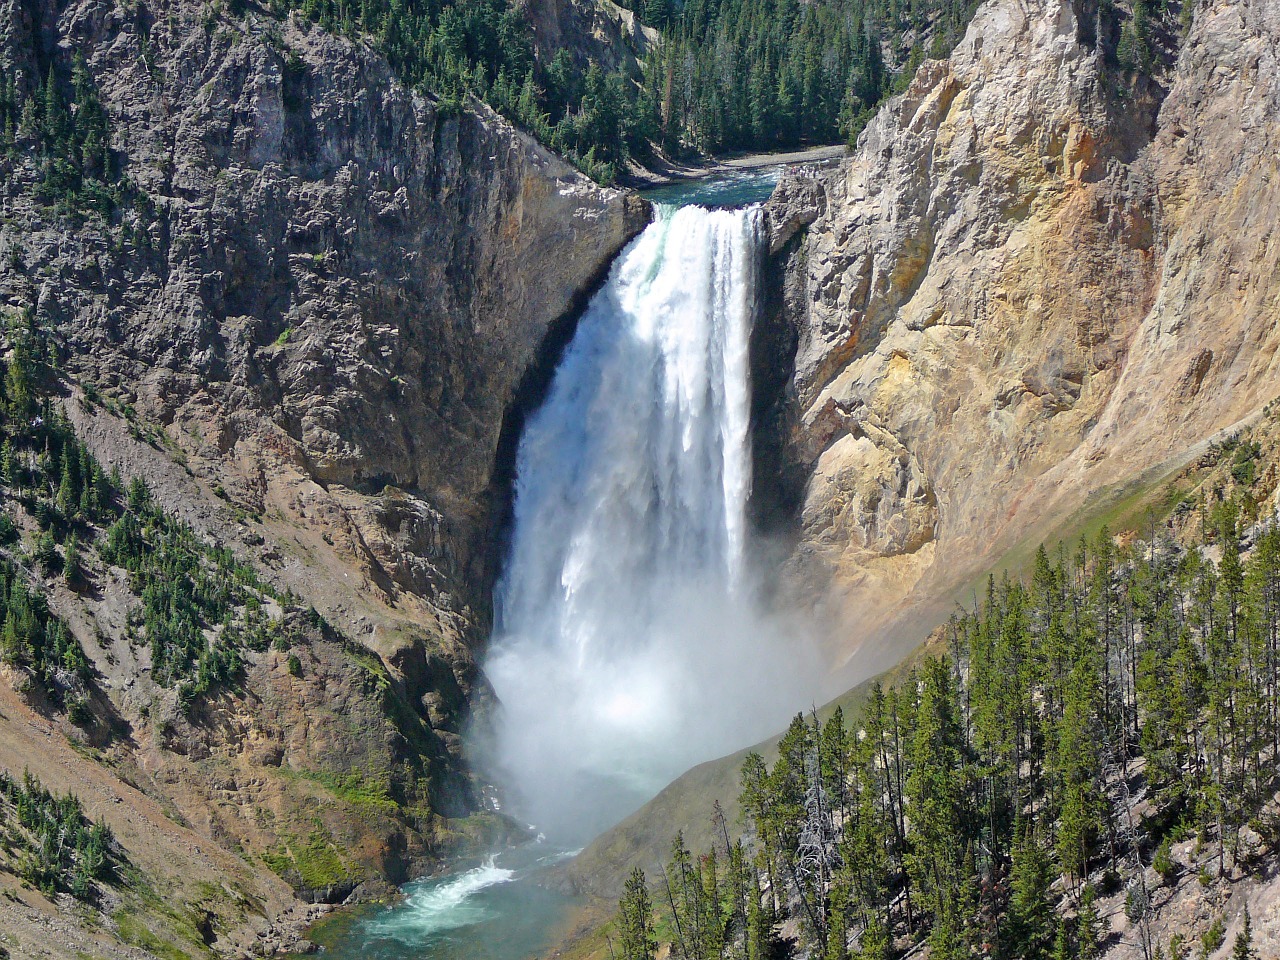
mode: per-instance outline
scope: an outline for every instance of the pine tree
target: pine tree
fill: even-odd
[[[932,913],[936,932],[955,928],[954,901],[962,882],[963,826],[961,821],[963,761],[961,734],[956,719],[950,666],[944,660],[931,659],[923,666],[920,698],[910,747],[907,791],[916,828],[913,848],[906,864]],[[935,949],[950,950],[948,945],[935,944]]]
[[[74,586],[79,581],[81,574],[81,564],[79,552],[78,538],[73,532],[68,538],[64,545],[63,575],[67,583]]]
[[[1102,927],[1096,904],[1096,893],[1092,885],[1086,885],[1081,894],[1077,920],[1076,935],[1079,960],[1094,960],[1101,955],[1102,937]]]
[[[860,938],[859,945],[858,960],[889,960],[893,955],[892,938],[888,929],[877,912],[872,914]]]
[[[1241,931],[1236,935],[1231,954],[1231,960],[1257,960],[1257,955],[1252,946],[1252,924],[1250,911],[1246,905],[1243,917],[1243,923]]]
[[[6,437],[0,447],[0,481],[7,485],[16,486],[18,479],[18,472],[11,440]]]
[[[1021,960],[1048,960],[1057,932],[1057,920],[1051,897],[1052,869],[1049,859],[1033,834],[1019,826],[1019,838],[1014,849],[1010,881],[1012,892],[1010,899],[1002,954]]]
[[[926,660],[889,688],[873,685],[852,737],[832,722],[821,730],[798,717],[782,740],[772,769],[755,755],[743,767],[743,806],[755,834],[760,872],[773,871],[776,914],[811,932],[816,892],[795,881],[793,866],[802,850],[803,787],[811,782],[816,751],[822,786],[839,810],[841,864],[826,886],[827,937],[808,936],[807,951],[840,959],[853,936],[861,953],[876,957],[895,934],[928,945],[937,960],[982,953],[1012,960],[1097,960],[1103,942],[1094,889],[1083,882],[1106,854],[1115,870],[1141,846],[1155,850],[1154,868],[1169,875],[1167,825],[1198,818],[1205,836],[1220,835],[1219,857],[1268,796],[1280,687],[1280,529],[1263,527],[1246,561],[1239,546],[1249,491],[1237,491],[1240,500],[1216,507],[1203,527],[1223,545],[1221,563],[1162,536],[1129,548],[1105,533],[1072,553],[1039,551],[1030,585],[991,577],[984,602],[946,625],[947,657]],[[1125,819],[1123,782],[1144,778],[1153,817]],[[1075,922],[1058,921],[1052,853],[1077,898]],[[712,859],[689,863],[703,892],[716,889]],[[1125,905],[1131,921],[1146,917],[1146,889],[1134,887]],[[764,929],[760,896],[745,910],[747,931]],[[1248,923],[1234,944],[1241,958],[1254,957]],[[762,960],[767,939],[747,937],[747,957]],[[1144,930],[1144,944],[1153,957],[1163,954]],[[1176,940],[1168,945],[1172,958],[1186,953]]]
[[[59,511],[66,517],[72,517],[78,508],[79,502],[79,492],[76,474],[77,463],[71,457],[70,443],[63,450],[60,470],[61,476],[58,490],[55,501]]]
[[[772,901],[763,902],[763,894],[760,885],[760,874],[758,869],[752,869],[749,873],[747,897],[745,943],[747,960],[766,960],[773,955],[772,930]]]
[[[0,632],[0,660],[6,663],[15,664],[22,662],[25,653],[23,641],[18,632],[18,625],[17,618],[11,610],[5,617],[3,628]]]
[[[37,540],[33,553],[33,557],[43,570],[49,574],[53,573],[59,559],[56,548],[56,543],[51,531],[45,530]]]
[[[1076,954],[1072,946],[1066,923],[1059,923],[1052,953],[1052,960],[1074,960]]]
[[[24,425],[30,421],[35,412],[34,390],[32,381],[34,364],[25,335],[20,334],[15,337],[7,367],[5,381],[5,396],[8,415],[17,425]]]
[[[643,871],[637,866],[626,881],[624,894],[620,903],[616,925],[620,940],[620,960],[653,960],[657,947],[653,924],[653,912]]]

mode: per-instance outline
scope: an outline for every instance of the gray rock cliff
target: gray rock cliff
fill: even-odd
[[[114,155],[141,197],[116,225],[70,222],[30,199],[34,164],[21,158],[6,170],[0,247],[13,252],[0,271],[0,296],[15,306],[35,304],[40,320],[57,326],[75,373],[160,425],[196,475],[243,513],[283,518],[296,537],[325,531],[334,544],[307,541],[307,549],[365,581],[356,592],[383,607],[424,602],[443,635],[472,642],[487,619],[486,589],[494,568],[491,507],[503,425],[548,338],[647,216],[645,205],[619,191],[601,190],[481,106],[452,116],[394,81],[380,56],[294,18],[283,23],[254,14],[210,20],[197,3],[121,8],[92,3],[40,6],[35,17],[17,0],[7,0],[3,19],[14,25],[0,49],[0,64],[21,67],[25,59],[66,66],[73,51],[83,54],[112,124]]]
[[[488,696],[474,657],[487,631],[517,433],[587,297],[618,250],[649,220],[648,206],[625,192],[599,188],[480,104],[452,112],[398,82],[371,48],[249,4],[241,14],[186,0],[120,3],[0,0],[0,67],[28,97],[50,71],[69,92],[79,56],[107,115],[119,195],[108,217],[40,198],[41,159],[20,130],[18,149],[0,162],[0,307],[32,313],[52,333],[70,389],[65,405],[78,433],[106,467],[145,479],[162,507],[252,564],[282,593],[318,610],[337,630],[300,639],[295,658],[275,649],[251,654],[239,685],[184,713],[173,690],[152,682],[128,624],[139,615],[127,589],[103,576],[99,595],[78,596],[51,583],[53,609],[73,626],[94,667],[104,739],[88,746],[64,716],[42,714],[6,686],[0,729],[0,767],[29,767],[59,789],[75,788],[95,815],[105,817],[160,895],[144,923],[234,955],[282,946],[313,913],[295,898],[341,899],[360,883],[377,893],[501,829],[460,755],[464,725]],[[125,927],[81,930],[34,894],[9,903],[0,926],[28,937],[51,922],[65,929],[65,954],[144,956],[119,944]]]

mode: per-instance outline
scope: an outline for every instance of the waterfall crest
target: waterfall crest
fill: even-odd
[[[739,748],[776,729],[797,708],[807,664],[756,600],[746,517],[751,475],[749,345],[763,255],[760,211],[660,208],[655,222],[626,249],[584,315],[540,409],[529,419],[518,450],[512,547],[497,594],[495,638],[485,668],[502,703],[496,757],[528,816],[545,828],[571,833],[606,825],[693,763]]]

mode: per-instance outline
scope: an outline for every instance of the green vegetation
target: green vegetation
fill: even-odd
[[[945,56],[963,32],[976,0],[860,0],[696,0],[680,5],[663,0],[632,0],[640,19],[662,32],[638,68],[607,70],[565,48],[540,61],[534,54],[531,28],[523,11],[508,0],[365,0],[357,5],[335,0],[271,0],[270,9],[279,17],[294,9],[326,30],[368,42],[384,55],[402,80],[437,97],[446,111],[459,110],[470,95],[484,101],[601,182],[611,182],[626,162],[647,160],[655,143],[672,155],[781,148],[853,137],[885,95],[900,90],[925,55]],[[110,124],[85,61],[77,54],[69,66],[51,65],[43,78],[0,73],[0,128],[8,155],[37,157],[37,196],[62,212],[110,215],[124,204],[147,205],[124,176],[111,146]],[[291,51],[283,69],[285,107],[298,110],[305,102],[307,65]],[[227,7],[233,17],[245,12],[242,2]],[[206,28],[214,28],[217,8],[211,6]],[[135,239],[147,242],[145,229]]]
[[[626,882],[624,895],[620,903],[617,931],[619,938],[617,957],[621,960],[648,960],[655,955],[658,943],[653,926],[653,912],[643,871],[636,867]],[[679,843],[683,847],[682,839]]]
[[[365,0],[357,5],[334,0],[272,0],[272,8],[279,16],[294,8],[329,31],[370,40],[404,81],[438,96],[445,110],[459,110],[467,97],[474,95],[525,128],[600,182],[612,181],[622,161],[644,152],[652,132],[651,113],[640,101],[640,87],[623,72],[607,73],[595,64],[579,67],[566,51],[547,65],[535,61],[529,24],[522,13],[505,0]],[[297,85],[305,81],[305,66],[295,59],[287,74]]]
[[[440,96],[448,108],[457,108],[469,94],[481,98],[602,182],[610,181],[626,161],[647,159],[655,143],[671,156],[785,148],[854,139],[885,97],[903,90],[925,57],[945,58],[962,36],[978,0],[695,0],[623,0],[643,21],[660,32],[660,41],[650,45],[636,76],[622,70],[609,73],[563,49],[546,61],[535,59],[524,15],[504,0],[366,0],[357,6],[334,0],[273,0],[280,13],[292,5],[327,29],[372,39],[402,78]],[[1185,20],[1192,5],[1143,0],[1133,4],[1103,3],[1097,22],[1107,60],[1132,73],[1150,73],[1176,54],[1176,14]]]
[[[886,94],[902,90],[925,55],[945,57],[962,34],[977,4],[972,0],[822,0],[690,0],[679,7],[664,0],[637,0],[645,20],[664,29],[664,39],[645,64],[646,101],[658,105],[659,139],[668,152],[777,149],[854,138]]]
[[[1258,954],[1253,950],[1252,937],[1252,918],[1247,905],[1244,912],[1242,928],[1234,941],[1230,960],[1256,960]]]
[[[242,667],[239,630],[240,612],[253,595],[249,589],[259,586],[251,570],[237,563],[228,550],[208,546],[188,527],[171,519],[153,502],[145,483],[136,478],[129,486],[126,509],[107,530],[99,549],[104,561],[128,571],[132,591],[142,598],[142,617],[151,651],[153,677],[162,684],[181,682],[180,691],[184,698],[194,698],[237,677]],[[204,631],[220,629],[219,642],[210,643]]]
[[[1216,952],[1225,943],[1225,920],[1220,914],[1200,937],[1201,955],[1207,957]]]
[[[188,526],[170,517],[154,502],[145,483],[137,478],[129,484],[122,510],[98,541],[102,560],[129,573],[131,591],[141,599],[141,619],[150,648],[154,680],[164,685],[177,685],[181,703],[189,705],[211,691],[236,681],[244,666],[242,650],[289,649],[307,624],[319,621],[313,610],[290,622],[268,616],[261,605],[266,597],[283,601],[271,587],[260,582],[251,567],[239,562],[228,549],[209,545]]]
[[[314,782],[323,786],[345,803],[364,808],[368,811],[379,811],[393,815],[400,807],[392,797],[390,784],[386,781],[369,778],[358,772],[342,774],[328,770],[282,770],[281,775]]]
[[[782,740],[775,764],[748,755],[740,772],[747,838],[729,838],[695,858],[678,839],[655,896],[661,929],[679,958],[772,957],[778,923],[797,921],[806,952],[828,958],[891,957],[924,942],[934,958],[989,955],[1030,960],[1096,955],[1099,938],[1097,896],[1124,889],[1125,912],[1150,957],[1156,948],[1149,926],[1155,888],[1181,871],[1171,845],[1195,836],[1204,850],[1202,883],[1244,868],[1280,840],[1274,808],[1280,740],[1280,531],[1269,511],[1270,493],[1251,487],[1263,471],[1261,443],[1234,439],[1215,449],[1221,472],[1208,475],[1197,512],[1188,500],[1177,511],[1194,536],[1183,544],[1163,525],[1143,541],[1118,541],[1104,528],[1090,541],[1037,553],[1028,581],[990,578],[983,602],[952,617],[936,656],[927,657],[897,686],[876,686],[856,721],[798,716]],[[633,883],[622,901],[618,929],[634,929],[639,900]],[[1224,944],[1220,923],[1203,935],[1208,953]],[[654,955],[642,945],[628,959]],[[1261,839],[1246,844],[1246,825]]]
[[[175,944],[159,936],[153,928],[154,920],[152,914],[139,912],[136,908],[122,908],[114,913],[113,918],[119,938],[125,943],[140,947],[165,960],[190,960],[193,954],[185,951]],[[199,942],[199,936],[192,930],[191,941],[193,945]]]
[[[783,148],[853,139],[886,96],[903,90],[924,57],[946,57],[962,35],[978,0],[744,0],[625,0],[643,22],[660,31],[660,41],[650,44],[638,68],[607,70],[563,48],[548,58],[536,58],[526,13],[507,0],[271,0],[269,7],[279,17],[295,10],[328,31],[370,43],[384,55],[402,80],[437,97],[445,111],[456,111],[473,95],[514,121],[600,182],[611,182],[627,162],[648,160],[655,143],[672,156]],[[125,203],[150,214],[149,205],[124,176],[111,146],[110,124],[85,61],[78,53],[68,66],[51,65],[45,77],[24,77],[0,71],[0,147],[12,157],[31,156],[37,160],[37,197],[65,213],[95,212],[107,219]],[[1140,0],[1131,9],[1105,2],[1098,21],[1111,60],[1130,72],[1147,73],[1172,59],[1175,7],[1160,0]],[[296,52],[288,52],[283,71],[285,108],[300,109],[305,103],[308,68]],[[204,26],[213,30],[221,6],[211,6]],[[245,13],[245,4],[233,1],[226,9],[233,17]],[[143,229],[133,238],[145,246],[149,235]],[[1176,7],[1184,19],[1191,4]]]
[[[62,574],[72,586],[80,581],[79,534],[111,514],[115,488],[85,447],[78,442],[67,419],[51,410],[47,401],[48,346],[35,329],[29,315],[12,318],[8,332],[9,355],[0,392],[0,505],[8,498],[22,506],[39,528],[28,561],[8,549],[9,556],[0,556],[0,661],[26,669],[54,703],[60,703],[66,691],[89,680],[89,664],[82,649],[63,622],[50,613],[36,573]],[[14,547],[20,536],[12,516],[0,513],[0,549]]]
[[[354,875],[340,856],[331,836],[317,819],[306,839],[285,833],[283,845],[271,852],[263,855],[263,860],[271,870],[299,889],[321,890],[353,881]]]
[[[926,54],[944,57],[962,33],[976,4],[973,0],[818,0],[693,0],[681,6],[662,0],[638,0],[633,6],[646,23],[663,31],[637,76],[582,63],[565,49],[544,63],[534,58],[528,22],[504,0],[369,0],[357,5],[331,0],[273,0],[278,14],[292,6],[328,30],[371,39],[403,79],[441,97],[447,109],[456,109],[471,94],[490,104],[603,183],[611,180],[626,161],[646,159],[654,142],[672,154],[781,148],[854,136],[883,97],[901,88]],[[902,69],[897,74],[885,61],[885,48]],[[295,61],[292,77],[302,78],[304,67]]]
[[[0,771],[0,807],[6,810],[0,821],[0,848],[9,859],[16,860],[16,871],[20,877],[50,897],[64,891],[81,900],[90,901],[96,896],[96,884],[115,881],[115,842],[110,829],[104,825],[92,823],[84,814],[78,799],[71,792],[61,797],[51,794],[28,770],[18,781],[6,771]]]
[[[95,213],[107,219],[123,204],[137,199],[130,183],[123,177],[111,147],[110,124],[82,55],[76,54],[71,65],[70,78],[60,77],[53,64],[44,78],[24,78],[0,69],[0,148],[9,158],[33,157],[37,168],[35,197],[63,214]]]
[[[1161,14],[1166,6],[1164,0],[1136,0],[1130,16],[1122,25],[1115,55],[1117,63],[1125,69],[1149,73],[1156,61],[1157,55],[1153,42],[1154,25],[1158,24]]]
[[[209,545],[189,527],[163,512],[140,477],[125,486],[118,474],[108,475],[77,437],[55,395],[58,388],[53,345],[27,314],[12,318],[7,333],[9,353],[0,390],[0,503],[10,498],[38,527],[27,558],[15,549],[20,533],[12,515],[0,513],[0,547],[9,546],[9,557],[0,556],[0,659],[27,668],[55,702],[61,703],[74,678],[81,686],[90,680],[89,662],[65,624],[49,613],[39,576],[62,576],[73,590],[86,586],[88,548],[95,547],[102,562],[127,572],[131,590],[141,601],[139,621],[150,649],[154,680],[165,686],[177,686],[181,702],[189,705],[212,690],[235,681],[243,667],[243,650],[288,649],[306,624],[319,622],[314,612],[296,618],[291,626],[264,613],[263,600],[280,598],[228,550]]]
[[[1181,37],[1190,26],[1196,5],[1190,0],[1130,0],[1122,5],[1114,2],[1105,2],[1101,5],[1099,24],[1105,32],[1116,38],[1113,50],[1108,46],[1108,60],[1131,74],[1155,75],[1173,65]]]
[[[404,81],[438,96],[445,110],[458,110],[470,95],[485,101],[601,182],[611,181],[625,162],[646,159],[654,142],[674,154],[785,147],[854,135],[882,98],[913,72],[925,54],[945,55],[963,30],[975,5],[972,0],[826,0],[808,5],[795,0],[695,0],[680,7],[662,0],[636,0],[637,13],[663,34],[635,75],[622,68],[611,72],[562,50],[545,62],[534,57],[531,29],[523,13],[507,0],[368,0],[356,5],[333,0],[271,0],[275,15],[295,10],[329,31],[372,42]],[[0,127],[9,156],[30,155],[38,159],[37,196],[62,212],[110,215],[123,204],[138,200],[111,148],[110,124],[84,60],[78,54],[65,77],[54,66],[41,78],[0,73]],[[287,56],[284,72],[286,106],[295,110],[305,101],[306,66],[296,54]],[[898,74],[885,62],[884,49],[902,68]],[[230,4],[232,15],[243,12],[243,4]]]
[[[0,661],[28,668],[36,680],[51,694],[60,689],[57,682],[59,671],[86,681],[89,675],[89,666],[83,650],[71,635],[65,624],[50,614],[43,595],[32,588],[23,572],[11,561],[0,557],[0,609],[3,613],[3,626],[0,630]]]

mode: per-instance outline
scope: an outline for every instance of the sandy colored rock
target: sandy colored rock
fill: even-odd
[[[1093,40],[1094,9],[1056,0],[984,4],[949,62],[925,62],[904,94],[884,108],[861,135],[857,152],[833,174],[780,185],[769,214],[777,232],[812,215],[812,223],[789,250],[789,293],[774,318],[794,329],[797,347],[788,389],[787,449],[803,476],[795,577],[810,590],[815,579],[833,583],[845,614],[835,642],[844,657],[858,650],[857,675],[886,667],[941,616],[954,592],[1022,540],[1045,535],[1092,496],[1184,459],[1205,439],[1253,414],[1276,395],[1280,248],[1275,239],[1280,135],[1280,4],[1256,0],[1200,6],[1179,54],[1152,79],[1122,74]]]

